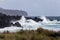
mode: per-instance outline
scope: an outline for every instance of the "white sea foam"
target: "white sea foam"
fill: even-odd
[[[59,24],[60,22],[56,20],[51,21],[44,16],[41,16],[40,19],[43,19],[42,23],[41,21],[40,22],[36,22],[33,20],[31,19],[26,20],[24,16],[22,16],[21,20],[18,21],[23,26],[23,30],[36,30],[37,28],[41,27],[41,28],[48,29],[48,30],[53,30],[56,31],[56,28],[53,27],[57,25],[57,27],[58,27],[58,24],[60,26],[60,24]],[[58,31],[59,31],[59,28],[57,28]],[[49,27],[49,26],[52,26],[52,27]],[[48,25],[48,28],[47,25]],[[22,20],[24,20],[22,21]],[[53,25],[55,25],[53,26]],[[43,25],[43,26],[42,26]]]
[[[44,16],[39,17],[42,19],[43,19],[42,24],[46,25],[44,24],[49,25],[53,25],[60,24],[60,21],[55,20],[51,21]]]
[[[16,32],[22,30],[20,29],[27,30],[36,30],[40,27],[44,29],[56,31],[60,31],[60,23],[59,25],[60,21],[54,20],[55,21],[51,21],[44,16],[40,17],[40,18],[44,20],[41,22],[42,21],[38,22],[37,22],[31,19],[26,20],[26,19],[23,15],[20,20],[14,21],[11,22],[14,24],[17,22],[19,22],[23,27],[23,28],[15,26],[6,27],[1,29],[0,28],[0,32],[5,32],[3,31],[7,32],[6,31],[12,32]]]
[[[47,22],[51,20],[48,20],[45,16],[41,16],[40,19],[44,20],[41,22],[45,23],[49,23]]]

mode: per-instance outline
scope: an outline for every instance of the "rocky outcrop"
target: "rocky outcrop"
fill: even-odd
[[[21,24],[18,22],[17,21],[14,25],[18,27],[21,27]]]

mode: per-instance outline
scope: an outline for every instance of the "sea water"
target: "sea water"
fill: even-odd
[[[42,22],[38,22],[38,24],[34,25],[30,25],[26,27],[25,28],[25,29],[32,30],[38,30],[36,29],[41,28],[54,31],[60,31],[60,18],[59,20],[60,17],[49,17],[41,16],[43,17],[39,17],[43,19],[43,21]],[[51,18],[53,21],[50,21]]]
[[[60,31],[60,17],[46,17],[44,16],[42,17],[44,21],[41,23],[41,28],[49,30],[58,31]],[[51,18],[53,21],[50,21]]]
[[[60,31],[60,25],[42,25],[42,27],[41,28],[54,31]]]
[[[47,17],[45,16],[39,17],[43,19],[42,23],[41,21],[37,22],[36,22],[33,20],[32,19],[26,20],[24,16],[21,16],[23,17],[19,20],[13,22],[11,23],[20,22],[18,23],[22,24],[23,27],[19,27],[15,26],[7,27],[0,29],[0,32],[8,31],[11,32],[15,32],[19,31],[23,29],[24,30],[38,30],[36,29],[41,28],[54,31],[60,31],[60,17]],[[50,21],[51,18],[53,21]],[[30,22],[27,22],[28,21]]]

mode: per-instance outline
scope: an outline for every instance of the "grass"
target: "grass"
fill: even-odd
[[[38,30],[29,30],[31,31],[26,30],[24,31],[22,30],[18,32],[14,33],[4,32],[5,33],[0,33],[0,40],[60,40],[60,31],[58,32],[50,31],[40,28],[36,29]]]

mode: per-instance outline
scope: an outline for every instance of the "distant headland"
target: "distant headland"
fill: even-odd
[[[27,16],[28,15],[26,11],[20,10],[16,10],[8,9],[0,8],[0,13],[1,13],[12,16]]]

